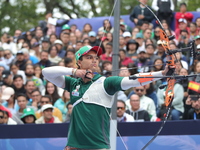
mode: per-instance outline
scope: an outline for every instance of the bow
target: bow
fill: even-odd
[[[164,105],[165,105],[167,109],[167,113],[163,116],[165,117],[163,122],[162,123],[160,128],[156,134],[154,136],[142,149],[143,150],[149,145],[153,142],[153,141],[159,134],[163,128],[165,123],[166,123],[171,107],[172,102],[174,97],[174,87],[177,78],[179,79],[191,77],[192,76],[175,76],[175,72],[176,62],[175,57],[176,59],[175,53],[180,52],[182,52],[186,50],[191,50],[191,56],[193,57],[193,61],[196,53],[194,51],[194,42],[192,42],[191,46],[183,49],[174,50],[170,50],[169,43],[169,41],[174,39],[175,38],[172,34],[172,36],[168,36],[166,33],[162,24],[158,18],[154,13],[149,7],[138,0],[138,2],[144,6],[153,14],[157,21],[156,21],[160,26],[160,39],[162,42],[162,46],[164,49],[167,56],[167,60],[166,63],[168,64],[169,70],[166,75],[167,76],[161,77],[158,78],[167,78],[167,85],[161,86],[163,87],[161,88],[166,87],[165,97],[165,101]],[[145,80],[143,81],[153,80],[151,79],[155,77],[149,76],[151,77],[147,76],[143,75],[144,76],[135,77],[137,76],[131,76],[128,78],[133,79],[139,78],[138,79],[138,80],[142,78]]]

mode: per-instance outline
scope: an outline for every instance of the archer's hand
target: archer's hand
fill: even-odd
[[[163,76],[167,76],[166,75],[169,70],[169,68],[173,69],[174,68],[175,70],[175,66],[169,66],[167,63],[165,67],[165,68],[162,72]]]
[[[83,79],[84,81],[85,77],[87,77],[91,79],[93,78],[93,75],[92,70],[87,69],[89,70],[77,69],[76,74],[75,72],[75,77],[78,77]],[[86,72],[89,71],[89,73]],[[86,73],[87,73],[87,74],[86,75]]]

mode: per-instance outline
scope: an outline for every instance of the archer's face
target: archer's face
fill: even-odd
[[[96,53],[97,52],[91,51],[86,54],[87,55],[82,56],[82,60],[78,60],[78,64],[80,67],[80,69],[87,69],[85,70],[89,69],[93,71],[94,72],[96,72],[98,70],[99,62],[99,58]]]

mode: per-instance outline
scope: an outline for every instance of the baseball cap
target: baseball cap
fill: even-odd
[[[79,49],[75,54],[76,60],[79,60],[80,57],[86,54],[90,51],[93,50],[97,52],[97,56],[100,56],[102,53],[102,48],[98,46],[96,46],[92,47],[88,45],[89,46],[84,46]]]
[[[131,37],[131,33],[127,31],[125,31],[122,36],[125,37]]]
[[[24,54],[22,50],[18,51],[16,55],[23,55]]]
[[[2,100],[8,100],[11,96],[12,95],[15,93],[13,88],[9,87],[7,87],[3,90],[2,95]]]
[[[137,33],[136,36],[136,38],[143,38],[143,34],[141,33]]]
[[[121,27],[122,26],[123,26],[127,25],[123,22],[120,22]]]
[[[35,120],[36,119],[34,110],[32,109],[34,108],[25,108],[23,111],[23,113],[21,117],[20,118],[22,119],[27,116],[31,116],[30,115],[34,116]]]
[[[9,70],[4,70],[2,73],[2,78],[6,78],[11,74]]]
[[[43,113],[44,110],[45,112],[45,110],[50,108],[53,109],[53,105],[51,104],[46,104],[44,105],[43,105],[41,109]]]
[[[54,44],[58,44],[63,45],[63,42],[61,40],[57,39],[58,40],[55,40]]]
[[[49,38],[46,37],[42,39],[42,42],[49,42]]]
[[[181,18],[177,21],[180,23],[181,22],[187,23],[187,20],[183,18]]]
[[[62,30],[71,30],[70,26],[67,24],[66,24],[62,26]]]
[[[196,48],[199,49],[200,49],[200,44],[198,44]]]
[[[200,38],[200,35],[198,35],[194,38],[195,40]]]
[[[136,52],[139,54],[143,52],[146,53],[146,50],[145,49],[141,49]]]
[[[94,31],[90,31],[88,34],[89,37],[96,37],[96,32]]]

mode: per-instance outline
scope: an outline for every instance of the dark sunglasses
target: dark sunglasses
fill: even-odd
[[[117,107],[117,110],[122,109],[120,110],[125,110],[125,108],[123,107]]]
[[[42,105],[44,103],[48,104],[50,102],[46,101],[41,101]]]
[[[145,90],[141,89],[134,89],[138,92],[139,91],[143,92]]]

